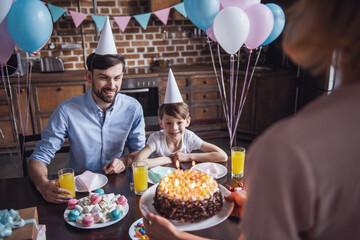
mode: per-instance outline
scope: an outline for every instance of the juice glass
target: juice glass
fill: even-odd
[[[69,195],[73,197],[75,197],[75,183],[74,174],[74,170],[70,168],[66,168],[59,170],[58,173],[60,188],[65,189],[71,192],[71,194],[62,194],[65,195]]]
[[[134,182],[135,193],[138,195],[141,195],[147,190],[148,186],[148,165],[146,162],[142,161],[137,161],[132,164],[132,166]]]
[[[233,147],[231,150],[231,155],[232,177],[239,178],[243,177],[244,173],[244,166],[246,149],[242,147]]]

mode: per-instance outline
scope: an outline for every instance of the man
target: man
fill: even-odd
[[[46,201],[57,203],[65,203],[72,197],[61,194],[70,194],[67,190],[59,188],[57,182],[48,179],[47,166],[61,146],[67,135],[70,145],[70,151],[67,167],[73,168],[76,172],[82,172],[86,170],[97,171],[103,170],[106,174],[116,174],[122,172],[132,161],[137,152],[143,148],[145,143],[145,126],[142,107],[138,101],[131,97],[119,93],[121,86],[125,68],[125,62],[123,56],[117,54],[108,19],[107,18],[96,52],[88,56],[86,76],[92,87],[90,91],[82,95],[74,97],[60,104],[54,112],[42,133],[42,137],[30,158],[28,165],[29,176]],[[125,142],[131,154],[124,156]]]

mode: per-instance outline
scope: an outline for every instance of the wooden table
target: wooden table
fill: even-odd
[[[142,217],[139,208],[139,203],[140,197],[131,192],[129,185],[131,181],[132,170],[128,167],[125,172],[117,175],[108,175],[108,182],[103,188],[106,193],[119,193],[127,197],[129,205],[129,211],[125,217],[120,221],[108,227],[97,229],[81,229],[73,227],[66,223],[64,219],[63,214],[67,206],[66,204],[57,204],[49,203],[45,201],[32,183],[28,178],[17,178],[0,180],[0,191],[1,195],[0,202],[0,209],[19,209],[37,206],[39,218],[39,224],[46,224],[46,231],[47,239],[116,239],[130,239],[128,231],[133,222]],[[239,222],[238,218],[230,217],[222,223],[207,229],[191,232],[196,235],[216,239],[236,239],[240,235]],[[231,178],[230,163],[227,163],[228,173],[225,177],[218,179],[218,183],[224,186],[229,185],[236,186],[236,181]],[[80,198],[87,195],[83,193],[77,193],[76,198]],[[191,167],[190,164],[184,164],[187,169]]]

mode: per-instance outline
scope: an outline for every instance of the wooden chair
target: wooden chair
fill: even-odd
[[[27,165],[27,159],[32,153],[36,145],[37,141],[41,140],[41,134],[29,135],[27,135],[19,134],[20,148],[22,163],[23,176],[26,177],[28,176]],[[56,152],[59,153],[67,153],[70,151],[70,147],[71,146],[63,145],[59,151]]]

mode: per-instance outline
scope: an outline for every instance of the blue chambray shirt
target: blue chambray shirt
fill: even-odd
[[[139,102],[135,99],[129,96],[122,94],[117,94],[113,106],[106,111],[105,120],[103,112],[94,101],[91,90],[81,95],[74,97],[61,103],[52,114],[46,126],[41,135],[42,139],[38,142],[34,151],[30,158],[38,160],[48,165],[54,157],[57,150],[61,148],[66,136],[68,136],[70,147],[69,159],[66,166],[72,168],[77,172],[81,172],[86,170],[97,171],[102,171],[103,167],[111,160],[124,156],[124,149],[126,141],[129,152],[138,151],[142,149],[145,145],[145,125],[142,108]]]

